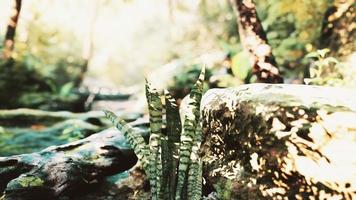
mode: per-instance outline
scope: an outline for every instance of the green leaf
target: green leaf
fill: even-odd
[[[150,180],[151,184],[151,190],[152,200],[163,195],[161,189],[162,168],[161,151],[160,151],[162,135],[161,128],[162,130],[162,106],[161,97],[155,88],[151,88],[150,84],[146,81],[146,95],[148,106],[149,111],[150,129],[150,136],[149,141],[150,155],[149,159],[150,163],[150,174],[152,175]]]
[[[74,87],[74,83],[73,82],[69,82],[65,84],[60,88],[60,90],[59,95],[62,96],[69,96],[71,92]]]
[[[328,52],[330,52],[330,50],[326,48],[325,49],[317,50],[318,55],[320,55],[323,59],[325,57]]]
[[[180,154],[178,172],[178,178],[176,190],[176,200],[187,199],[181,196],[184,194],[184,188],[186,188],[188,179],[187,175],[188,175],[187,171],[191,162],[190,157],[191,159],[192,148],[194,143],[199,136],[199,132],[196,132],[196,127],[200,120],[200,104],[202,96],[203,90],[203,86],[205,75],[205,68],[202,68],[201,72],[197,81],[193,87],[189,96],[189,102],[187,106],[187,110],[184,116],[184,120],[183,129],[181,137],[180,150]]]
[[[319,56],[318,52],[313,52],[315,51],[309,53],[304,57],[309,58],[318,58]]]
[[[166,118],[167,124],[166,122],[167,145],[167,151],[166,155],[167,161],[163,167],[163,182],[167,182],[162,184],[167,186],[166,196],[168,196],[168,199],[174,199],[177,174],[178,160],[178,153],[180,140],[181,126],[179,111],[177,104],[174,98],[170,94],[166,89],[165,92],[165,98]],[[167,180],[164,179],[167,178]]]
[[[246,76],[247,78],[248,73],[251,69],[251,64],[249,60],[249,56],[247,52],[244,51],[240,52],[232,57],[232,70],[233,74],[241,80],[245,80]]]
[[[123,134],[128,141],[130,145],[133,149],[136,155],[141,162],[145,171],[148,176],[149,177],[153,176],[148,172],[150,172],[149,159],[150,151],[149,153],[149,148],[139,131],[136,130],[122,119],[115,115],[113,112],[105,110],[104,112],[107,119],[109,119],[116,128],[123,133]]]

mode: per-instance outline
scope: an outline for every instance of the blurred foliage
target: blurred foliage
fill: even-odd
[[[45,110],[66,110],[79,111],[84,109],[83,101],[85,101],[86,97],[75,94],[72,90],[74,85],[72,81],[63,85],[53,83],[55,80],[45,77],[37,70],[29,68],[24,62],[12,60],[4,62],[0,62],[0,89],[7,92],[0,92],[0,109],[18,108],[20,107],[37,108]]]
[[[200,73],[202,66],[197,64],[192,64],[192,65],[185,67],[182,68],[173,78],[173,82],[169,85],[169,89],[168,89],[171,93],[172,96],[176,99],[181,99],[185,97],[186,95],[190,93],[190,89],[192,88],[196,81],[196,77],[198,77]],[[212,75],[212,70],[210,69],[206,69],[205,76],[205,82],[207,82]],[[204,91],[205,91],[209,88],[208,84],[204,84]]]
[[[16,40],[16,47],[13,56],[16,61],[23,62],[25,66],[38,72],[46,81],[49,85],[62,85],[69,82],[75,82],[77,87],[79,77],[82,72],[82,68],[84,64],[84,60],[81,59],[81,45],[76,41],[79,41],[72,32],[61,29],[61,27],[54,27],[44,21],[39,13],[35,13],[32,20],[31,18],[26,25],[26,34],[20,32]]]
[[[204,22],[207,27],[215,36],[224,50],[230,51],[236,53],[236,44],[237,46],[239,41],[238,34],[238,30],[236,24],[236,17],[231,6],[230,5],[229,1],[223,0],[214,1],[208,0],[201,0],[199,8],[203,18]]]
[[[93,63],[101,66],[95,68],[101,68],[105,65],[113,67],[98,76],[113,76],[122,85],[137,83],[138,69],[144,69],[151,72],[152,66],[157,66],[176,58],[192,59],[208,51],[224,50],[229,56],[229,67],[220,62],[220,70],[213,68],[208,72],[207,81],[214,74],[212,87],[228,87],[254,81],[247,53],[243,52],[239,40],[235,14],[228,0],[202,0],[196,3],[188,1],[173,2],[174,6],[168,10],[170,14],[160,16],[152,19],[145,15],[145,26],[139,25],[140,29],[134,31],[130,29],[133,22],[129,26],[125,26],[124,21],[120,21],[120,31],[127,34],[115,38],[126,38],[105,43],[97,32],[102,31],[106,28],[97,28],[95,38],[97,45],[104,49],[105,56],[102,56]],[[15,49],[13,55],[14,61],[0,63],[0,89],[8,92],[0,94],[0,108],[24,107],[39,108],[48,110],[67,109],[73,110],[73,101],[76,106],[83,102],[83,98],[72,93],[81,81],[84,61],[81,57],[81,45],[73,30],[68,30],[67,26],[56,26],[51,24],[41,15],[42,11],[34,6],[25,19],[24,27],[18,27]],[[307,53],[314,51],[317,47],[326,10],[334,4],[334,0],[255,0],[257,11],[267,35],[277,61],[286,79],[302,79],[308,72],[309,63],[304,58]],[[198,73],[199,66],[191,65],[183,69],[174,78],[174,83],[170,85],[170,89],[176,92],[175,97],[181,98],[188,93],[195,77]],[[107,15],[102,13],[114,12],[118,9],[141,9],[142,2],[128,1],[118,3],[110,0],[100,4],[103,8],[99,18],[104,16],[103,21],[117,20],[124,17],[117,15]],[[122,43],[124,41],[130,42],[115,49],[110,44]],[[72,7],[80,5],[67,2],[66,6]],[[73,10],[78,13],[83,10]],[[108,55],[115,51],[115,55]],[[150,51],[154,56],[150,57]]]
[[[356,45],[355,41],[356,35],[356,15],[355,11],[356,7],[356,2],[353,0],[335,0],[333,6],[329,8],[325,14],[325,18],[323,23],[323,27],[322,34],[320,38],[320,42],[319,49],[326,48],[333,50],[328,54],[343,60],[347,60],[347,57],[356,51]]]
[[[267,34],[268,40],[273,49],[273,53],[286,78],[303,78],[307,63],[302,62],[304,57],[308,52],[316,49],[321,32],[322,24],[325,12],[333,4],[333,0],[327,0],[323,1],[317,0],[255,0],[257,8],[258,15]],[[252,80],[247,80],[250,66],[246,55],[242,51],[239,41],[235,15],[230,5],[229,1],[221,0],[217,1],[201,0],[201,13],[206,20],[206,22],[213,32],[223,49],[231,53],[232,57],[232,68],[234,75],[243,81],[248,82]]]
[[[267,35],[269,42],[273,48],[273,52],[277,60],[278,64],[282,66],[285,71],[290,70],[295,71],[291,75],[287,73],[286,75],[293,76],[299,75],[300,78],[304,69],[305,65],[301,62],[304,55],[314,49],[318,44],[319,38],[321,34],[321,31],[324,15],[328,8],[332,6],[333,0],[327,0],[323,1],[317,0],[266,0],[268,1],[257,0],[256,2],[258,10],[258,13],[261,19]]]
[[[233,56],[231,61],[231,65],[232,73],[241,80],[247,82],[249,82],[249,78],[251,77],[252,73],[252,67],[250,62],[249,60],[250,58],[247,51],[241,51]]]
[[[79,45],[74,35],[59,28],[54,28],[43,22],[39,14],[35,14],[33,18],[26,25],[26,31],[17,33],[15,49],[11,56],[14,58],[7,61],[0,61],[0,88],[3,91],[0,95],[0,108],[14,108],[21,107],[38,108],[46,110],[59,110],[63,109],[72,110],[82,110],[81,102],[85,99],[71,92],[73,88],[78,86],[84,62],[81,58]]]
[[[336,58],[326,55],[331,51],[328,49],[321,49],[323,50],[318,50],[314,52],[307,54],[306,57],[314,60],[309,70],[310,74],[310,78],[307,78],[304,80],[306,84],[315,85],[338,86],[349,87],[356,88],[356,81],[354,77],[356,77],[356,67],[347,67],[344,63],[340,63]]]

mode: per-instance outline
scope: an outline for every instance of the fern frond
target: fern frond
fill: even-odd
[[[160,195],[161,187],[162,169],[161,154],[160,150],[162,133],[161,131],[162,127],[162,104],[160,96],[156,89],[151,88],[150,84],[146,80],[146,95],[148,106],[149,111],[150,129],[150,137],[149,141],[150,155],[150,174],[152,175],[150,180],[152,199],[158,198],[163,195],[161,193]]]
[[[200,116],[200,102],[202,97],[203,89],[203,85],[205,74],[205,68],[203,68],[201,72],[197,81],[193,87],[190,94],[187,112],[185,115],[183,129],[181,137],[179,165],[178,172],[178,181],[176,191],[175,199],[180,200],[182,195],[183,189],[184,184],[186,183],[187,171],[190,164],[190,158],[192,150],[193,142],[197,138],[196,131],[196,126],[199,120]]]
[[[164,91],[165,97],[166,121],[166,124],[167,148],[166,146],[167,151],[162,151],[165,155],[165,160],[163,168],[163,176],[162,185],[167,185],[164,197],[164,199],[174,199],[175,195],[176,180],[177,176],[178,158],[179,154],[178,154],[180,139],[181,128],[181,124],[178,106],[174,98],[170,94],[167,90]],[[164,147],[164,145],[161,146]]]
[[[113,113],[109,111],[105,111],[107,118],[111,120],[116,127],[124,134],[142,164],[145,171],[150,181],[151,191],[151,200],[177,200],[184,199],[200,200],[202,192],[202,162],[199,156],[199,151],[202,138],[202,133],[200,121],[200,103],[203,91],[203,84],[205,73],[205,69],[203,68],[197,81],[191,91],[189,98],[189,102],[185,111],[182,124],[177,104],[166,89],[164,93],[165,98],[166,124],[166,132],[162,133],[163,119],[163,107],[160,94],[146,82],[146,94],[149,112],[151,134],[148,146],[139,132],[134,129],[124,121],[120,119]]]
[[[191,159],[191,163],[189,167],[188,176],[188,181],[187,185],[188,189],[188,199],[193,200],[199,200],[201,199],[202,191],[202,163],[201,159],[199,155],[199,150],[201,145],[202,139],[202,132],[201,123],[197,123],[196,133],[196,137],[194,141],[193,140],[193,145],[191,154],[190,159]]]
[[[113,112],[105,110],[104,112],[106,116],[113,124],[118,130],[122,132],[127,139],[130,145],[133,149],[136,155],[142,164],[143,167],[146,172],[148,172],[150,167],[149,166],[149,150],[148,146],[145,142],[144,138],[141,135],[139,131],[137,131],[123,120],[116,116]],[[150,178],[150,174],[146,174],[149,176]]]

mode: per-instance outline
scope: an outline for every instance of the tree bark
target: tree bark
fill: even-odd
[[[336,4],[330,8],[328,10],[325,14],[322,29],[322,33],[320,39],[319,48],[326,48],[331,49],[331,55],[337,57],[342,57],[347,56],[351,54],[356,51],[356,47],[354,39],[356,36],[356,18],[355,7],[356,3],[352,1],[347,1],[342,4]]]
[[[266,34],[257,15],[255,5],[252,0],[231,0],[237,16],[237,21],[239,33],[242,44],[246,50],[250,53],[250,58],[253,69],[253,74],[257,75],[257,81],[263,83],[282,83],[283,79],[277,66],[276,62],[272,53],[272,47],[268,44]]]
[[[111,175],[119,173],[129,169],[137,163],[137,158],[127,143],[123,135],[109,129],[109,130],[92,135],[90,137],[61,146],[53,146],[39,152],[6,157],[0,157],[0,191],[4,196],[0,198],[6,200],[56,199],[60,198],[69,197],[74,193],[83,190],[90,184]]]
[[[14,39],[18,21],[21,9],[22,1],[23,0],[14,0],[14,6],[12,12],[12,16],[11,14],[10,20],[8,24],[6,33],[5,37],[3,53],[3,59],[6,60],[10,58],[11,56],[12,51],[14,47]]]

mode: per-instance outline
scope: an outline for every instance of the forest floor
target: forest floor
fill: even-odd
[[[105,124],[101,124],[95,127],[96,123],[90,123],[87,125],[90,120],[84,120],[84,125],[78,119],[61,119],[52,123],[53,118],[49,117],[44,121],[38,120],[28,123],[28,121],[24,124],[16,119],[10,119],[11,123],[6,125],[3,123],[0,127],[0,156],[8,156],[17,154],[37,152],[49,146],[63,144],[87,137],[92,134],[108,128],[111,125]],[[127,199],[134,194],[134,188],[142,187],[144,185],[144,176],[142,171],[129,172],[130,170],[112,176],[106,177],[96,183],[92,183],[85,188],[79,189],[75,196],[68,198],[77,200],[92,199],[104,200],[117,199]],[[137,98],[138,90],[136,86],[124,88],[107,87],[108,84],[99,83],[94,80],[86,80],[88,91],[103,91],[107,93],[113,91],[116,93],[129,94],[131,97],[127,99],[117,100],[107,99],[109,100],[94,100],[91,104],[91,109],[87,112],[82,114],[91,113],[99,113],[104,110],[109,110],[119,114],[124,117],[126,121],[134,121],[138,119],[149,122],[144,116],[144,98]],[[129,174],[135,173],[135,179],[128,179]],[[104,113],[102,116],[98,115],[98,119],[103,117]],[[121,183],[125,179],[125,185]]]

